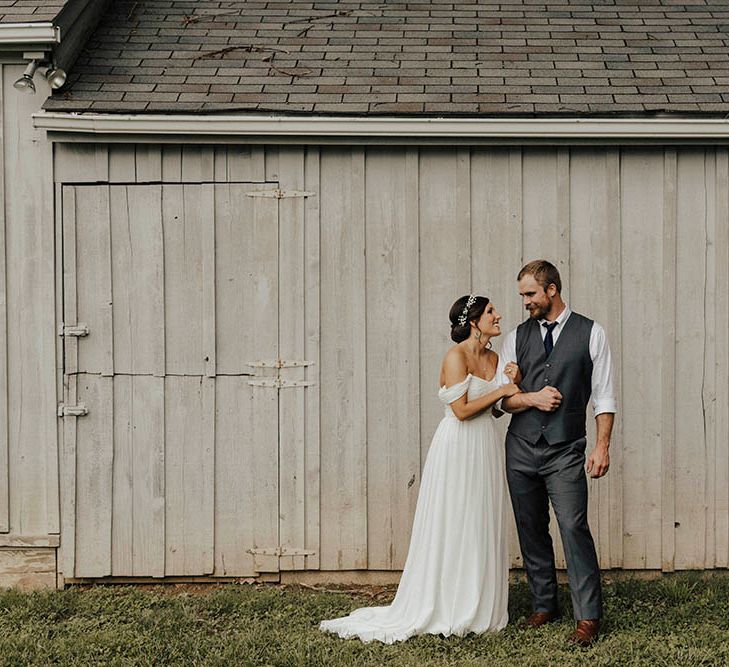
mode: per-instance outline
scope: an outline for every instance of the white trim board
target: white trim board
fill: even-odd
[[[60,43],[61,39],[60,28],[49,22],[38,22],[36,23],[0,23],[0,45],[25,44],[53,44]]]
[[[340,137],[385,138],[564,139],[568,140],[601,139],[617,140],[646,139],[654,140],[685,139],[692,140],[729,139],[729,119],[660,118],[640,119],[606,118],[432,118],[410,117],[350,117],[259,115],[173,115],[39,112],[33,115],[33,127],[56,133],[78,133],[100,135],[218,136],[225,135],[232,137],[273,136],[324,138]]]

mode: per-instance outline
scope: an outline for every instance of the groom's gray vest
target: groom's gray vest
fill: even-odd
[[[536,392],[547,386],[556,387],[562,395],[562,402],[558,409],[550,413],[531,408],[523,412],[512,415],[509,431],[534,444],[543,436],[549,444],[578,439],[586,435],[586,409],[591,393],[592,362],[589,349],[590,337],[593,321],[573,311],[566,321],[550,355],[546,355],[539,322],[531,318],[518,326],[516,337],[516,360],[522,374],[523,379],[520,385],[525,392]]]

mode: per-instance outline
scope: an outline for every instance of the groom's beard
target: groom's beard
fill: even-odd
[[[527,308],[531,318],[537,320],[545,318],[546,314],[551,308],[551,303],[542,306],[533,304]]]

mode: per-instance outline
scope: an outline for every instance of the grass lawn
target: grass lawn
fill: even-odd
[[[10,591],[0,591],[0,665],[270,665],[283,666],[386,665],[390,666],[457,665],[519,666],[542,665],[633,665],[668,666],[729,665],[729,576],[702,577],[691,573],[673,575],[657,581],[618,581],[604,583],[606,619],[604,636],[589,650],[568,647],[565,641],[572,627],[571,619],[534,631],[521,631],[512,624],[500,634],[445,639],[428,635],[390,646],[342,639],[317,631],[318,620],[341,615],[358,606],[387,603],[393,591],[325,592],[295,587],[236,585],[206,588],[199,586],[162,586],[154,587],[112,586],[26,594]],[[510,613],[513,621],[529,613],[528,590],[523,582],[511,586]],[[564,611],[569,609],[568,590],[561,590]]]

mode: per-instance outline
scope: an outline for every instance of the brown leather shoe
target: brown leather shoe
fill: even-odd
[[[552,612],[534,612],[520,624],[520,627],[525,628],[538,628],[548,623],[559,620],[560,616],[559,612],[556,611]]]
[[[593,620],[581,620],[577,621],[576,629],[570,637],[570,641],[582,647],[589,647],[595,642],[598,637],[600,626],[600,622],[598,618]]]

